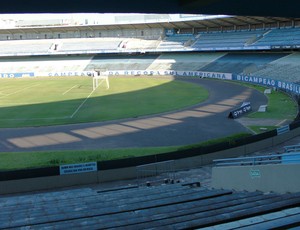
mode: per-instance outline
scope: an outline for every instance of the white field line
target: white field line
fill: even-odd
[[[75,85],[69,89],[62,94],[63,95],[64,95],[70,91],[77,86],[79,85]]]
[[[93,90],[95,90],[104,82],[104,78],[103,80],[101,80],[97,87]]]
[[[287,119],[285,119],[283,120],[274,126],[279,126],[284,123]]]
[[[1,96],[0,98],[3,98],[17,93],[21,92],[30,88],[32,88],[41,84],[35,84],[30,86],[29,86],[22,89],[16,91],[9,94],[4,95],[6,96]]]
[[[102,79],[98,85],[98,88],[105,80],[103,78],[103,81]]]
[[[74,116],[80,109],[89,98],[92,94],[93,94],[94,90],[92,91],[91,92],[85,99],[78,107],[75,111],[70,117],[71,118],[75,117]]]

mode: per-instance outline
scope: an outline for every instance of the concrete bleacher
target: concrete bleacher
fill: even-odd
[[[157,39],[153,40],[140,39],[134,38],[130,38],[132,39],[124,39],[120,45],[119,44],[119,48],[120,48],[126,51],[126,50],[130,51],[131,50],[140,50],[155,49],[159,46],[160,40]]]
[[[36,53],[46,54],[49,53],[49,49],[51,48],[53,41],[54,40],[50,40],[44,39],[46,40],[31,40],[11,41],[0,41],[1,50],[0,51],[0,56],[11,56],[27,54]]]
[[[191,41],[190,43],[192,43],[192,42],[195,38],[193,34],[175,34],[171,36],[167,36],[162,40],[157,48],[160,49],[182,49],[187,46],[189,46],[188,42]]]
[[[290,229],[299,225],[300,213],[300,207],[295,207],[297,208],[291,208],[268,214],[261,215],[231,222],[223,224],[219,224],[217,225],[204,228],[201,230],[215,230],[220,229],[218,230],[225,229],[241,229],[245,230],[260,229],[274,229],[272,228],[280,229],[278,228],[284,229],[288,228]]]
[[[256,49],[260,47],[266,47],[270,48],[273,46],[291,46],[300,45],[300,28],[283,28],[279,29],[274,28],[268,29],[236,31],[229,31],[209,32],[199,33],[195,42],[192,46],[193,48],[203,50],[211,50],[244,49]]]
[[[96,68],[100,69],[117,70],[146,70],[153,62],[158,56],[159,55],[138,55],[134,56],[128,55],[98,55],[94,56],[84,70],[88,71],[92,70]]]
[[[107,69],[112,70],[174,70],[187,71],[198,70],[207,65],[208,65],[215,60],[225,55],[226,53],[219,52],[221,53],[166,53],[159,55],[154,55],[149,54],[145,55],[110,55],[111,56],[103,55],[97,55],[93,57],[85,69],[87,71],[97,68]]]
[[[106,51],[118,52],[120,45],[125,38],[116,38],[80,38],[58,39],[57,40],[51,39],[46,39],[24,40],[16,40],[0,41],[1,50],[0,51],[0,56],[9,56],[36,55],[44,55],[64,53],[94,53]],[[144,44],[140,42],[139,44]]]
[[[179,184],[170,184],[151,187],[135,187],[119,190],[96,190],[88,188],[66,190],[62,191],[38,193],[25,195],[13,195],[0,198],[1,206],[0,229],[16,228],[29,229],[71,229],[143,229],[147,228],[164,229],[168,228],[179,229],[206,227],[265,214],[270,214],[278,210],[295,207],[300,204],[300,194],[277,194],[273,193],[265,194],[261,192],[236,192],[228,190],[210,189],[209,190],[197,187],[190,187]]]
[[[194,70],[195,71],[207,65],[213,61],[221,57],[227,53],[223,53],[221,52],[219,53],[167,53],[161,54],[158,58],[154,60],[148,68],[148,70],[175,70],[190,71]]]
[[[300,28],[283,28],[279,29],[272,29],[263,35],[254,45],[261,46],[266,46],[264,45],[273,46],[284,46],[289,45],[287,46],[294,45],[300,45]],[[285,37],[284,38],[284,39],[281,38]]]
[[[112,50],[116,51],[118,48],[123,39],[119,38],[82,38],[78,39],[64,39],[60,40],[61,46],[59,50],[60,52],[81,51],[85,52],[90,51]]]
[[[215,32],[211,32],[201,33],[197,36],[197,40],[195,42],[192,46],[193,48],[198,49],[219,49],[231,47],[231,48],[238,47],[242,47],[251,45],[256,39],[266,32],[262,30],[255,30],[253,31],[235,31]]]
[[[257,71],[252,72],[253,75],[257,76],[268,77],[273,79],[282,80],[293,82],[299,82],[299,77],[300,65],[299,67],[300,59],[300,53],[298,52],[295,52],[291,53],[286,53],[286,55],[267,64],[261,69]]]
[[[207,65],[199,70],[203,71],[226,72],[230,73],[241,74],[248,74],[263,68],[267,64],[271,62],[280,58],[284,57],[286,55],[283,53],[227,53],[227,54],[215,60],[208,65]]]
[[[28,57],[25,59],[20,57],[2,58],[1,61],[2,65],[0,65],[0,72],[5,73],[10,73],[31,72],[53,72],[76,71],[83,71],[90,62],[91,57],[85,56],[80,56],[82,57],[76,56],[61,57],[51,56],[42,56],[40,57]]]
[[[0,56],[31,55],[44,55],[64,53],[75,54],[83,53],[112,52],[132,52],[132,50],[145,50],[158,51],[175,50],[179,51],[192,50],[242,50],[269,49],[278,46],[284,46],[292,48],[300,44],[300,27],[295,28],[280,28],[235,31],[202,32],[196,35],[192,34],[175,34],[171,36],[166,36],[161,40],[157,38],[152,38],[152,40],[129,37],[121,37],[117,36],[113,37],[73,38],[45,39],[23,40],[9,40],[0,42],[1,47]]]

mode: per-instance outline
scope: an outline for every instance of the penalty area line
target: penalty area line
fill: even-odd
[[[77,86],[79,85],[75,85],[69,89],[62,94],[63,95],[64,95],[70,91]]]
[[[71,118],[73,118],[76,114],[81,108],[90,97],[93,93],[94,91],[95,90],[91,91],[91,92],[85,99],[78,107],[70,117]]]
[[[287,119],[285,119],[281,121],[274,126],[279,126],[283,124]]]
[[[5,96],[0,96],[0,98],[2,98],[15,94],[26,90],[34,87],[40,85],[40,83],[36,84],[33,84],[27,87],[21,89],[13,92],[9,94],[3,95]]]

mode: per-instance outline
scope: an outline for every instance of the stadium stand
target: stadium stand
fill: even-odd
[[[244,229],[242,230],[251,229],[264,229],[283,228],[281,229],[287,228],[291,229],[299,224],[300,215],[300,211],[299,207],[295,207],[297,208],[291,208],[268,214],[261,215],[245,219],[217,225],[209,227],[203,228],[203,230],[228,229]]]
[[[284,212],[287,208],[291,209],[300,204],[300,194],[277,194],[273,193],[265,194],[261,192],[238,192],[227,190],[212,189],[208,190],[197,187],[182,186],[178,184],[170,184],[151,187],[142,187],[111,191],[104,190],[82,189],[74,189],[62,191],[41,193],[28,195],[5,197],[0,198],[2,206],[0,220],[0,228],[31,228],[38,229],[42,228],[103,229],[143,229],[148,228],[163,229],[167,228],[180,229],[192,229],[211,226],[232,221],[242,220],[280,211]],[[281,226],[291,223],[282,219]]]
[[[282,57],[268,63],[262,68],[257,71],[252,72],[252,74],[256,76],[269,77],[275,79],[282,80],[284,79],[291,82],[299,82],[299,73],[300,69],[299,65],[300,61],[300,53],[298,52],[295,52],[291,53],[286,53],[286,55]]]
[[[64,52],[70,52],[79,51],[84,52],[95,51],[108,50],[112,50],[116,51],[121,43],[123,39],[119,38],[82,38],[78,39],[64,39],[60,41],[62,44],[59,51]]]
[[[159,56],[154,54],[152,55],[142,55],[144,54],[136,55],[128,55],[124,54],[126,55],[98,55],[94,56],[90,63],[86,66],[85,70],[88,71],[93,70],[97,68],[99,69],[118,70],[146,70],[153,62],[153,61]]]
[[[203,33],[199,33],[195,42],[192,46],[193,48],[198,49],[209,49],[214,50],[231,48],[239,48],[253,44],[265,31],[261,30],[256,30],[252,31],[235,31],[215,32]]]
[[[124,39],[120,45],[119,44],[119,48],[126,50],[138,50],[157,49],[158,46],[161,41],[157,39],[153,40],[141,39],[133,38],[129,38],[131,39]]]
[[[32,53],[39,54],[47,54],[52,45],[53,41],[49,40],[24,40],[20,41],[0,41],[1,48],[0,55],[1,56],[13,56],[29,54],[34,54]]]
[[[85,56],[79,56],[81,57],[73,56],[64,57],[52,56],[42,56],[40,57],[28,57],[25,59],[21,57],[14,57],[8,58],[2,57],[1,60],[2,65],[0,65],[0,72],[5,73],[31,72],[54,72],[77,71],[83,71],[86,66],[90,61],[91,57]]]
[[[248,53],[229,53],[215,60],[208,65],[198,70],[205,71],[226,72],[230,73],[241,74],[248,74],[258,70],[263,69],[265,65],[277,59],[284,57],[287,54],[281,53]]]
[[[283,28],[279,29],[275,28],[269,29],[265,29],[237,31],[224,31],[211,32],[199,33],[195,42],[192,46],[193,48],[203,50],[212,50],[245,49],[257,49],[260,47],[264,47],[269,50],[273,46],[282,46],[281,48],[298,45],[300,44],[300,40],[299,38],[300,32],[300,28]],[[284,35],[285,39],[281,39]]]
[[[194,39],[194,35],[192,34],[173,34],[175,35],[167,36],[161,41],[161,42],[158,47],[158,49],[182,49],[187,46],[188,46],[192,43]]]
[[[71,54],[77,53],[79,54],[88,53],[95,54],[93,53],[110,52],[118,53],[121,52],[129,52],[132,50],[156,49],[160,41],[156,39],[157,40],[150,40],[130,38],[79,38],[57,39],[56,40],[50,39],[26,40],[22,40],[0,41],[1,49],[0,56],[16,56],[33,55],[66,54],[64,53]]]
[[[148,68],[148,70],[169,70],[167,69],[174,70],[186,70],[190,71],[195,70],[195,71],[207,65],[213,61],[221,57],[227,53],[193,53],[189,52],[191,53],[164,53],[160,55],[157,59],[156,58]]]
[[[254,45],[263,46],[267,45],[270,46],[283,46],[300,45],[300,28],[283,28],[279,29],[273,29],[268,31],[262,35],[260,39],[257,40],[254,44]],[[282,39],[283,37],[284,35],[284,39]]]

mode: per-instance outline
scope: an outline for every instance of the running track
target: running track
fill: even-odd
[[[261,92],[238,85],[223,81],[203,79],[191,79],[187,80],[203,86],[209,90],[210,95],[207,101],[192,107],[182,110],[151,116],[113,121],[70,125],[28,128],[0,129],[0,152],[27,151],[66,150],[101,149],[135,147],[144,147],[186,145],[226,136],[239,132],[244,132],[248,130],[235,120],[227,118],[229,111],[236,107],[240,106],[243,101],[247,101],[251,102],[253,110],[257,110],[260,105],[267,104],[267,99]]]

